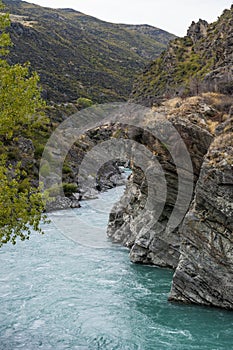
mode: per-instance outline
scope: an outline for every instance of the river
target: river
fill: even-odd
[[[106,227],[110,208],[123,192],[123,188],[116,188],[101,195],[99,200],[82,202],[82,208],[62,211],[55,213],[51,224],[44,225],[45,235],[33,234],[28,242],[18,242],[15,247],[9,244],[0,249],[0,350],[7,350],[60,350],[64,349],[79,350],[190,350],[194,349],[209,350],[226,350],[233,349],[233,313],[217,309],[171,304],[167,302],[172,278],[172,271],[146,266],[135,265],[129,262],[128,250],[117,245],[113,245],[106,239]],[[72,231],[77,231],[80,227],[71,220],[73,212],[83,222],[88,238],[84,241],[82,232],[79,243],[72,240]],[[55,220],[67,227],[67,231],[62,230]],[[101,231],[101,237],[92,243]]]

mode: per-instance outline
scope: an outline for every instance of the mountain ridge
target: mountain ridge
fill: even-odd
[[[59,102],[73,101],[80,97],[92,98],[96,103],[127,100],[131,91],[134,78],[152,58],[156,57],[165,49],[168,41],[176,36],[162,30],[145,25],[138,25],[112,24],[81,13],[72,9],[51,9],[17,0],[15,1],[5,0],[4,4],[11,15],[12,22],[10,30],[11,37],[14,45],[9,55],[10,63],[22,63],[30,61],[32,69],[39,73],[44,91],[43,96],[50,101]]]

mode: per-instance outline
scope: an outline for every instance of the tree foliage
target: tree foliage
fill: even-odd
[[[9,35],[5,31],[6,27],[10,24],[9,15],[2,12],[0,14],[0,146],[1,150],[0,163],[0,246],[10,241],[15,244],[18,236],[23,240],[29,238],[31,229],[41,232],[39,224],[41,219],[45,219],[43,212],[42,198],[39,189],[31,185],[29,175],[22,165],[19,159],[12,161],[9,156],[9,151],[17,141],[20,135],[29,135],[32,128],[37,127],[42,123],[38,110],[42,109],[44,104],[40,97],[40,90],[38,87],[39,76],[35,73],[30,73],[30,67],[27,65],[23,66],[18,64],[11,67],[6,61],[5,56],[11,43]],[[1,0],[0,0],[0,10],[4,9]]]
[[[42,232],[39,224],[42,217],[42,213],[43,207],[40,194],[36,188],[32,188],[28,179],[22,180],[22,175],[24,175],[19,162],[15,168],[7,166],[5,161],[1,159],[0,168],[0,205],[1,203],[0,212],[0,245],[9,241],[15,244],[18,236],[23,240],[28,239],[32,228],[33,229],[38,232]]]
[[[29,130],[39,118],[37,110],[42,107],[43,103],[40,98],[40,91],[38,88],[39,77],[36,73],[30,74],[27,66],[16,65],[14,66],[9,66],[3,59],[0,63],[1,80],[0,83],[0,99],[1,103],[0,108],[0,113],[1,117],[0,122],[0,134],[5,136],[7,139],[11,139],[19,133],[21,129],[27,127]]]

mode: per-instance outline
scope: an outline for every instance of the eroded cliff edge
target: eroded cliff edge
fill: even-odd
[[[233,167],[232,150],[232,118],[230,110],[231,102],[225,103],[225,96],[211,93],[197,97],[193,97],[184,99],[178,98],[164,102],[161,106],[155,109],[155,120],[150,119],[149,126],[152,131],[161,113],[172,123],[185,143],[192,160],[194,179],[195,195],[183,222],[174,231],[168,231],[166,227],[176,202],[178,181],[174,162],[169,155],[165,145],[159,143],[138,131],[131,135],[134,140],[145,144],[157,156],[165,174],[168,192],[164,209],[158,220],[156,218],[156,207],[149,213],[149,217],[140,217],[148,197],[148,186],[145,173],[138,167],[131,163],[133,172],[128,182],[125,193],[120,202],[116,204],[110,216],[108,231],[108,236],[115,242],[121,243],[130,249],[130,258],[133,262],[149,264],[176,269],[170,296],[170,300],[216,306],[227,308],[233,308],[233,289],[232,278],[233,256],[232,242],[233,214],[233,186],[232,171]],[[149,220],[154,220],[154,224],[149,231],[145,229]],[[159,192],[160,186],[155,180],[155,185]],[[175,145],[177,152],[179,152],[179,145]]]
[[[226,122],[217,129],[218,134],[211,145],[204,161],[196,188],[194,200],[189,211],[186,216],[180,231],[182,237],[181,252],[179,263],[174,276],[170,298],[173,301],[191,302],[206,305],[210,305],[233,309],[233,194],[233,116]]]

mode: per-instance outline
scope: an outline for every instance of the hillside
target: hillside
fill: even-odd
[[[32,69],[39,73],[44,91],[43,96],[49,100],[56,102],[74,101],[79,97],[87,97],[99,102],[126,100],[131,92],[134,78],[148,62],[155,58],[166,48],[167,44],[174,36],[162,30],[146,25],[134,26],[108,23],[70,9],[51,9],[17,0],[5,0],[4,2],[11,15],[11,37],[14,45],[9,56],[10,63],[22,63],[30,61]]]
[[[233,5],[230,10],[225,10],[216,22],[209,24],[205,21],[200,19],[198,23],[193,22],[188,30],[187,35],[183,38],[177,38],[169,44],[168,49],[162,53],[160,57],[145,68],[143,73],[138,78],[134,86],[132,97],[135,101],[149,105],[157,102],[162,98],[170,98],[178,95],[183,96],[193,95],[208,91],[220,92],[226,94],[233,94]]]

